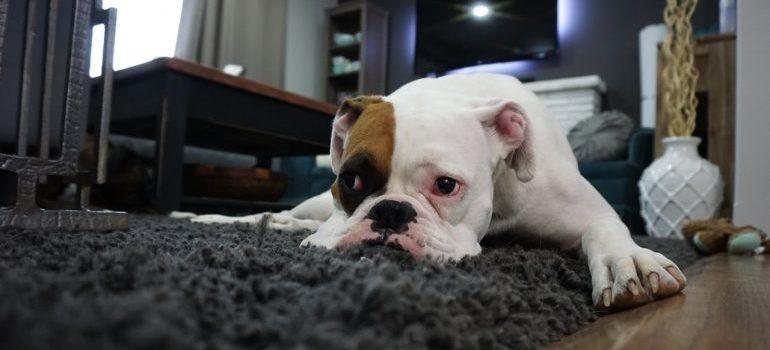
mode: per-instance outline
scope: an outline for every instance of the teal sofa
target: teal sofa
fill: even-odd
[[[602,195],[613,207],[622,219],[634,234],[644,234],[644,225],[639,213],[640,211],[638,182],[644,169],[651,163],[653,154],[654,129],[643,128],[636,131],[632,136],[629,142],[628,156],[623,159],[617,160],[583,163],[579,163],[579,169],[581,173]]]

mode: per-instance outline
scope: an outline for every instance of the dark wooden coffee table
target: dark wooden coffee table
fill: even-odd
[[[179,209],[183,200],[196,204],[229,205],[234,201],[182,197],[183,146],[187,145],[257,156],[262,167],[268,165],[270,157],[327,154],[335,106],[247,79],[228,75],[218,70],[175,58],[160,58],[147,63],[116,72],[114,83],[111,133],[156,140],[155,179],[155,196],[157,209],[166,212]],[[265,207],[280,208],[289,204],[265,203]],[[95,120],[96,110],[92,110],[91,120]],[[244,204],[260,205],[256,202]]]

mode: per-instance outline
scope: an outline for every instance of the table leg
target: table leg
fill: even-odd
[[[182,181],[184,158],[184,148],[186,128],[187,106],[189,102],[187,85],[183,80],[171,75],[168,79],[161,105],[161,110],[157,121],[156,134],[155,195],[157,201],[156,208],[164,213],[179,209],[182,193]]]

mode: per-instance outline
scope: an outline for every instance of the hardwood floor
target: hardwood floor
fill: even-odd
[[[603,317],[574,334],[566,337],[553,345],[552,349],[726,349],[730,350],[747,349],[770,349],[770,256],[732,256],[721,254],[703,259],[685,270],[689,285],[682,294],[638,308]]]

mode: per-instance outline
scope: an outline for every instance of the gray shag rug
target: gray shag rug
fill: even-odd
[[[39,232],[10,229],[0,229],[0,349],[378,349],[382,348],[443,349],[535,348],[551,343],[601,315],[590,305],[590,277],[584,261],[565,253],[539,248],[525,247],[500,239],[489,244],[481,255],[450,264],[415,263],[407,253],[384,247],[361,247],[342,252],[297,247],[308,232],[267,231],[261,234],[251,225],[205,225],[161,217],[134,217],[128,232],[96,233]],[[697,255],[681,241],[638,238],[639,243],[662,252],[683,267],[695,262]]]

